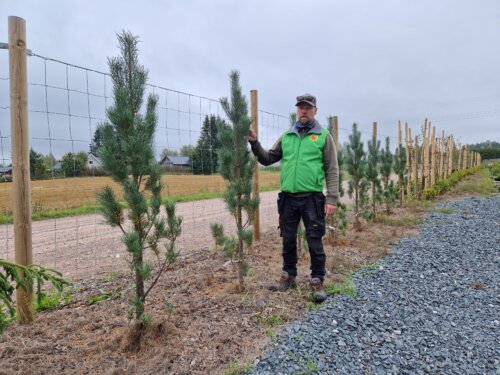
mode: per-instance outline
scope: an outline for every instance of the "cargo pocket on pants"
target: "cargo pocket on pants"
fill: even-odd
[[[314,207],[311,209],[310,226],[310,238],[320,238],[325,235],[326,231],[325,224],[325,207],[326,199],[322,193],[315,193],[312,197]]]

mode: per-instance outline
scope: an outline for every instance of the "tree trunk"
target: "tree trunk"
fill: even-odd
[[[359,231],[361,226],[360,224],[359,217],[359,181],[356,181],[355,186],[355,230]]]
[[[376,187],[374,182],[372,182],[372,204],[373,218],[377,217],[376,216],[376,196],[375,198],[376,192]]]
[[[242,291],[244,290],[243,270],[244,254],[244,247],[243,240],[240,233],[239,233],[238,238],[238,270],[239,286],[239,290]],[[237,215],[237,223],[238,231],[240,232],[241,231],[243,226],[242,219],[242,210],[241,206],[238,206]]]

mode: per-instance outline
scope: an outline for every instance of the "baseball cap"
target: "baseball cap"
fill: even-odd
[[[297,106],[301,103],[306,103],[314,107],[316,107],[316,97],[310,94],[307,93],[296,97],[297,102],[296,105]]]

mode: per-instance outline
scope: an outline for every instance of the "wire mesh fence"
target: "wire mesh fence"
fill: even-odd
[[[42,161],[41,171],[32,165],[33,253],[35,263],[60,269],[69,277],[78,278],[125,268],[125,248],[121,241],[121,232],[106,225],[97,211],[95,195],[99,188],[108,185],[118,188],[102,171],[96,148],[100,145],[95,133],[99,124],[106,121],[106,109],[113,104],[112,81],[107,73],[34,54],[28,60],[28,100],[30,143],[33,157]],[[165,168],[163,196],[178,199],[178,212],[184,218],[182,235],[178,242],[179,250],[184,253],[207,247],[211,241],[210,222],[223,222],[230,231],[235,229],[221,199],[211,199],[224,189],[226,183],[214,170],[215,144],[199,142],[203,130],[214,131],[208,126],[217,118],[226,120],[219,100],[148,83],[148,93],[158,96],[158,121],[154,147],[157,160]],[[11,164],[9,85],[8,71],[2,70],[0,74],[0,162],[5,170],[1,177],[4,182],[0,184],[0,215],[4,224],[0,226],[0,256],[8,260],[14,260],[14,248],[12,220],[12,187],[7,169]],[[285,116],[259,110],[261,143],[269,148],[282,132],[289,127],[289,119]],[[275,193],[262,193],[261,224],[263,228],[276,228]],[[270,171],[261,173],[260,184],[268,190],[278,187],[279,173]],[[8,55],[1,52],[2,67],[8,67]],[[217,138],[210,133],[212,142]]]
[[[100,188],[110,184],[120,196],[120,189],[101,168],[97,152],[100,145],[99,124],[106,122],[107,110],[114,103],[111,77],[107,73],[31,53],[28,65],[28,103],[32,186],[33,234],[33,258],[35,263],[61,270],[70,278],[84,278],[126,268],[126,252],[121,240],[121,231],[105,224],[97,211],[96,194]],[[225,181],[216,173],[217,155],[216,121],[228,121],[219,100],[149,83],[146,94],[155,94],[158,99],[157,116],[158,120],[154,146],[156,158],[166,172],[162,179],[164,186],[163,197],[178,200],[177,213],[184,218],[181,237],[177,241],[179,251],[185,254],[209,247],[212,241],[210,230],[210,223],[222,223],[229,232],[235,232],[235,225],[222,200],[218,198],[225,187]],[[10,260],[14,259],[12,216],[13,191],[9,176],[12,159],[10,119],[8,53],[0,53],[0,221],[0,257]],[[279,186],[279,165],[261,170],[259,181],[261,191],[260,218],[261,232],[275,230],[277,226],[276,193]],[[290,125],[290,116],[258,109],[259,139],[264,148],[269,149]],[[417,166],[423,166],[419,159],[424,153],[418,145],[418,135],[412,145],[411,136],[406,141],[407,150],[414,151],[407,161],[413,163],[413,187],[417,189]],[[441,163],[446,155],[456,154],[455,160],[450,156],[450,172],[461,157],[454,147],[452,138],[448,137],[449,147],[441,146]],[[346,143],[351,129],[340,127],[336,135],[340,144]],[[423,126],[423,139],[427,139],[426,156],[437,152],[429,150],[430,122],[428,137]],[[390,137],[394,146],[401,138],[378,132],[379,137]],[[373,133],[360,131],[370,140]],[[406,169],[410,178],[409,163]]]

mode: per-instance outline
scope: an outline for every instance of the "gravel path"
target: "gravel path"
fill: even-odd
[[[254,374],[448,374],[500,374],[500,195],[488,198],[470,198],[441,204],[426,216],[418,237],[404,239],[396,245],[392,254],[383,259],[376,270],[357,274],[353,279],[358,293],[355,298],[340,296],[329,298],[319,310],[309,312],[301,321],[293,323],[284,329],[282,338],[266,353],[254,367]]]

